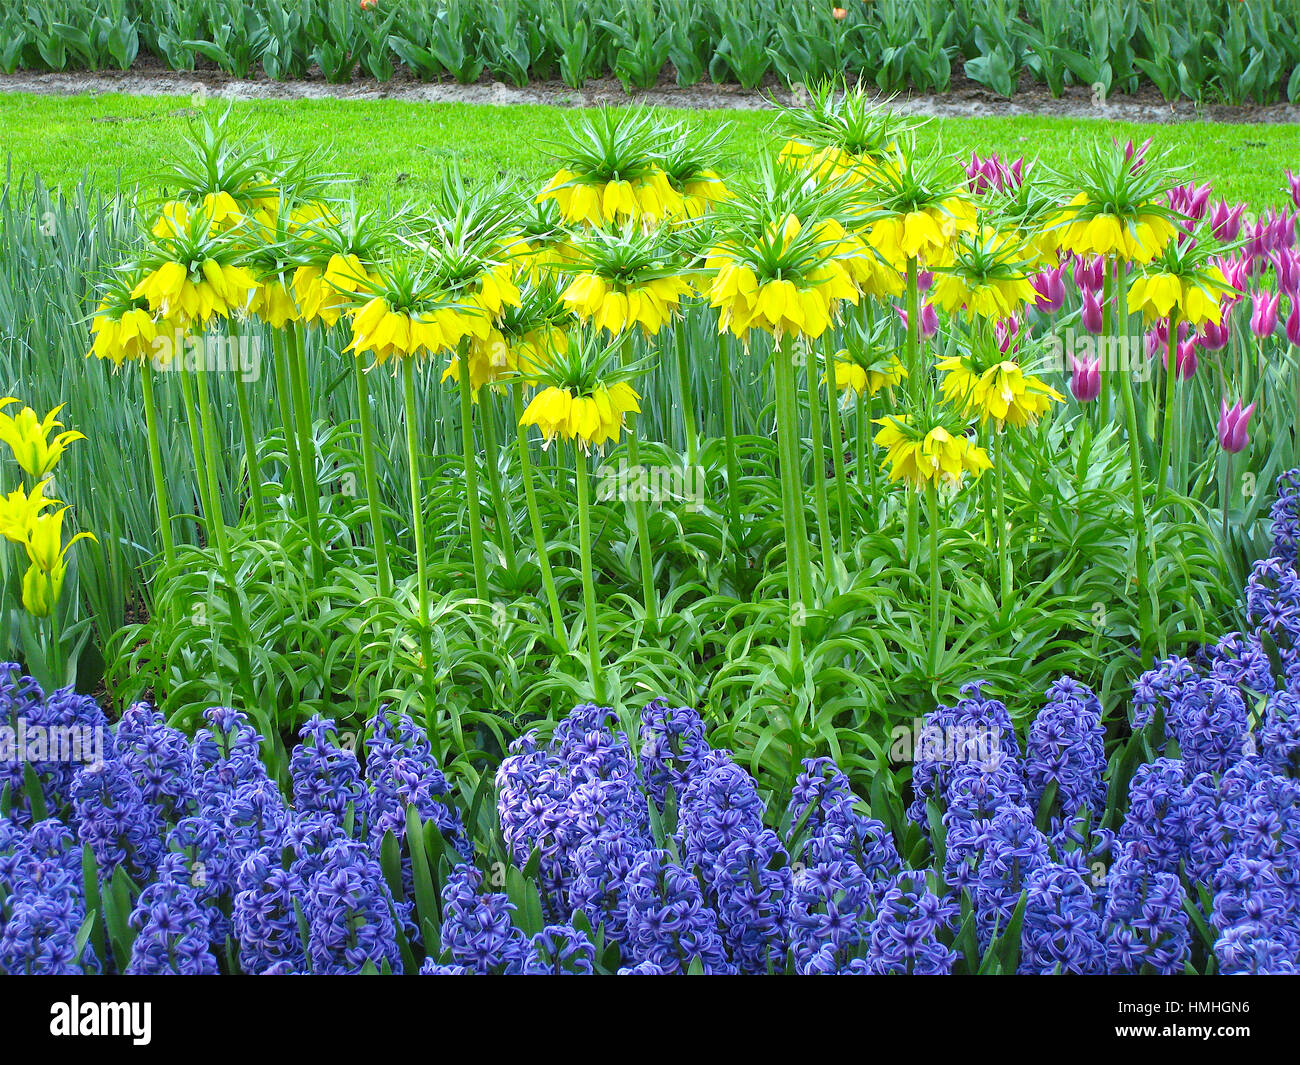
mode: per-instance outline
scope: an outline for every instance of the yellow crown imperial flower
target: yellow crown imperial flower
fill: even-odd
[[[1060,212],[1048,221],[1058,231],[1057,244],[1062,251],[1084,256],[1090,255],[1111,256],[1117,259],[1145,264],[1151,262],[1175,238],[1177,231],[1170,219],[1151,204],[1140,205],[1122,215],[1097,209],[1086,193],[1080,192]]]
[[[274,329],[282,329],[289,321],[296,321],[299,316],[298,309],[289,288],[283,279],[275,275],[271,275],[259,282],[251,295],[248,305],[248,313],[259,317]]]
[[[486,385],[494,383],[513,370],[511,346],[503,333],[495,325],[489,325],[487,337],[470,336],[468,347],[468,362],[470,370],[470,382],[473,402],[478,403],[478,391]],[[458,354],[452,357],[441,378],[442,382],[459,379],[460,369],[460,358]]]
[[[1007,423],[1019,428],[1033,423],[1050,409],[1051,402],[1063,401],[1063,395],[1036,377],[1025,374],[1019,364],[1012,360],[1003,360],[985,369],[972,368],[968,359],[960,356],[937,361],[936,368],[945,374],[940,388],[945,398],[960,408],[977,412],[982,423],[991,418],[1000,424]]]
[[[351,301],[373,278],[357,254],[333,253],[323,266],[309,264],[300,266],[295,270],[291,284],[292,293],[300,319],[305,323],[319,321],[327,326],[335,325]]]
[[[385,296],[377,295],[366,302],[352,319],[352,340],[344,350],[360,354],[371,350],[377,363],[382,365],[390,359],[434,354],[455,347],[463,337],[469,334],[469,317],[448,306],[428,311],[407,312],[393,309]]]
[[[841,392],[851,391],[859,395],[874,396],[884,388],[898,386],[907,375],[907,370],[895,355],[865,366],[852,357],[847,350],[842,349],[833,356],[835,365],[836,385]],[[823,374],[822,383],[827,383],[829,374]]]
[[[151,312],[144,307],[124,305],[105,298],[99,305],[91,324],[92,346],[86,355],[111,360],[117,368],[127,361],[142,361],[151,358],[158,333],[157,325]]]
[[[588,394],[575,394],[574,389],[551,386],[542,389],[534,396],[520,419],[520,426],[536,425],[543,435],[545,448],[557,435],[566,441],[573,440],[586,452],[618,439],[623,427],[626,413],[639,413],[639,396],[626,381],[619,381],[610,385],[596,384]]]
[[[565,222],[598,227],[620,224],[627,221],[657,224],[667,218],[685,213],[683,198],[671,185],[665,173],[656,166],[637,176],[603,181],[591,181],[568,169],[560,169],[537,196],[537,202],[554,199]]]
[[[692,289],[682,277],[672,276],[653,278],[639,283],[623,284],[607,280],[594,273],[582,273],[573,278],[562,294],[562,300],[577,316],[616,336],[639,324],[646,336],[652,336],[671,320],[682,299],[691,297]]]
[[[56,419],[64,405],[60,404],[40,420],[32,408],[24,406],[16,416],[0,412],[0,440],[9,445],[19,466],[35,479],[43,478],[51,472],[71,442],[87,438],[81,432],[68,430],[50,437],[52,430],[63,427]],[[19,401],[13,397],[0,398],[0,410]]]
[[[1234,290],[1219,267],[1212,266],[1205,270],[1203,276],[1186,276],[1164,271],[1154,271],[1135,277],[1129,289],[1128,302],[1131,309],[1141,310],[1148,321],[1158,318],[1168,318],[1176,308],[1178,319],[1196,327],[1210,321],[1217,326],[1222,320],[1222,299],[1233,294]]]
[[[214,316],[228,317],[232,310],[243,308],[257,283],[248,270],[240,266],[209,258],[204,260],[193,271],[179,261],[167,261],[147,274],[132,291],[132,297],[147,299],[150,308],[160,320],[171,322],[183,328],[205,327]]]
[[[886,260],[896,264],[911,258],[930,266],[945,265],[950,259],[953,246],[960,233],[972,233],[976,227],[976,208],[968,199],[954,196],[945,199],[936,205],[928,205],[919,209],[903,211],[875,221],[868,231],[866,239]]]
[[[887,450],[881,469],[888,468],[890,482],[903,480],[918,491],[930,484],[959,487],[968,472],[977,478],[992,465],[987,452],[964,436],[954,435],[941,425],[924,428],[913,425],[909,415],[890,415],[874,420],[881,428],[874,437],[875,444]]]

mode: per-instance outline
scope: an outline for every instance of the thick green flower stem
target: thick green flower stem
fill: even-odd
[[[171,521],[171,509],[162,460],[155,398],[153,386],[153,369],[149,359],[141,360],[141,379],[149,448],[151,471],[153,480],[161,546],[164,561],[170,570],[175,560],[175,549]]]
[[[721,391],[722,413],[726,459],[728,510],[734,541],[739,545],[743,545],[745,538],[743,534],[739,505],[739,466],[737,461],[732,368],[730,350],[727,341],[719,337],[719,364],[721,379]]]
[[[820,384],[817,372],[817,360],[810,346],[805,354],[808,383],[808,395],[813,457],[813,483],[820,542],[821,562],[823,574],[829,577],[830,561],[835,555],[836,547],[831,528],[825,468],[823,421],[821,414]]]
[[[844,551],[849,541],[849,506],[844,454],[845,442],[840,414],[840,398],[835,366],[836,359],[832,356],[827,359],[828,409],[832,447],[832,457],[839,516],[839,549]]]
[[[1170,465],[1176,422],[1176,398],[1178,331],[1178,317],[1176,311],[1170,315],[1168,344],[1166,356],[1164,410],[1159,459],[1156,474],[1158,495],[1163,496],[1171,487],[1169,482],[1173,475]]]
[[[1105,426],[1109,422],[1111,415],[1111,367],[1107,365],[1109,354],[1116,352],[1116,345],[1109,343],[1112,338],[1112,324],[1115,316],[1112,311],[1112,278],[1110,264],[1104,264],[1104,270],[1102,296],[1102,337],[1108,344],[1100,359],[1099,375],[1100,381],[1099,408],[1099,424]]]
[[[1147,524],[1144,500],[1144,488],[1135,400],[1133,393],[1135,383],[1131,373],[1126,373],[1121,391],[1127,429],[1133,513],[1132,518],[1136,542],[1136,592],[1138,607],[1141,644],[1141,665],[1147,665],[1153,645],[1154,623],[1151,606],[1152,598],[1148,587],[1149,561],[1147,542]]]
[[[388,598],[392,596],[393,586],[376,469],[374,432],[367,373],[360,360],[353,359],[357,395],[362,451],[364,484],[378,572],[378,586],[381,597]]]
[[[869,478],[866,463],[867,439],[870,432],[870,399],[865,390],[856,393],[855,400],[856,434],[855,445],[855,470],[859,487],[865,489],[870,483],[870,500],[874,503],[875,490],[874,475],[874,464]]]
[[[786,535],[786,586],[790,616],[790,651],[792,662],[796,656],[801,657],[802,643],[796,622],[803,613],[799,575],[799,558],[797,546],[797,527],[794,517],[797,494],[797,479],[788,476],[789,463],[785,447],[787,433],[785,413],[784,391],[780,386],[781,374],[778,367],[776,374],[778,384],[776,397],[777,443],[782,520]],[[783,354],[779,350],[774,353],[774,359],[780,360]]]
[[[253,641],[245,616],[221,505],[217,473],[216,430],[207,381],[202,375],[191,375],[187,369],[182,377],[188,407],[192,408],[193,397],[197,392],[201,439],[202,469],[197,471],[201,481],[206,481],[205,514],[209,536],[217,554],[236,638],[236,645],[233,649],[247,710],[252,714],[260,708],[253,682],[249,649]]]
[[[637,539],[637,547],[646,620],[652,625],[657,624],[658,616],[658,599],[654,581],[653,564],[653,548],[650,540],[647,507],[643,492],[634,489],[631,502]],[[644,473],[640,463],[637,417],[630,413],[626,417],[628,441],[628,457],[635,478]],[[624,334],[620,347],[620,356],[624,365],[630,364],[633,358],[632,345],[633,336],[630,332]]]
[[[458,376],[459,388],[463,457],[465,469],[466,495],[476,598],[485,603],[488,599],[482,523],[481,518],[473,424],[472,386],[469,377],[468,341],[462,339],[458,355],[460,371]],[[411,406],[413,410],[413,383]],[[408,413],[408,422],[413,417]]]
[[[780,452],[781,475],[788,485],[790,497],[790,511],[787,522],[788,551],[794,554],[794,569],[799,593],[805,606],[814,600],[809,560],[810,554],[805,515],[804,492],[798,423],[794,366],[793,338],[786,333],[780,340],[775,355],[777,395],[778,441]]]
[[[508,572],[513,580],[517,572],[512,532],[513,523],[505,497],[502,491],[499,461],[499,450],[495,428],[494,395],[486,385],[479,389],[478,404],[483,440],[485,466],[497,524],[497,541]]]
[[[693,390],[691,386],[690,371],[687,347],[679,335],[676,339],[676,347],[679,393],[679,404],[686,441],[688,466],[693,470],[699,463],[698,447],[699,443]]]
[[[928,480],[926,489],[929,529],[929,664],[931,677],[937,675],[942,648],[940,640],[940,608],[942,593],[942,586],[939,553],[939,528],[938,491],[934,480]]]
[[[426,720],[431,720],[435,704],[433,684],[434,669],[426,553],[418,444],[419,434],[414,379],[414,361],[412,357],[402,358],[403,395],[413,535],[417,566],[416,587],[418,610],[417,627],[421,650]],[[468,377],[462,374],[462,379],[467,395]]]
[[[261,472],[247,384],[242,371],[243,361],[239,351],[241,340],[238,324],[233,316],[229,321],[229,338],[234,358],[237,406],[245,454],[245,465],[248,473],[249,489],[255,523],[260,527],[264,526],[265,516]]]
[[[791,656],[794,663],[802,660],[802,630],[808,607],[814,600],[809,561],[809,552],[804,514],[801,469],[798,450],[792,337],[785,333],[780,339],[775,356],[780,473],[788,507],[786,516],[787,564],[792,570],[791,577],[793,592],[791,604]]]
[[[1005,483],[1005,469],[1006,461],[1003,453],[1006,438],[1004,430],[999,437],[999,445],[995,453],[994,473],[996,505],[997,537],[1002,611],[1009,611],[1012,599],[1012,571],[1010,560],[1008,539],[1010,534],[1007,521]]]
[[[305,359],[305,336],[300,323],[290,323],[289,327],[289,354],[291,383],[294,389],[294,412],[296,417],[299,459],[302,469],[301,479],[304,490],[303,500],[312,548],[314,574],[318,583],[324,580],[325,560],[320,524],[320,506],[317,461]]]
[[[530,447],[526,429],[519,424],[525,411],[521,386],[516,382],[511,385],[516,440],[526,504],[535,547],[537,551],[539,568],[552,619],[553,629],[557,642],[562,646],[567,643],[567,632],[550,562],[549,553],[537,499]]]
[[[281,329],[272,332],[272,341],[277,399],[281,418],[281,426],[285,441],[286,457],[293,498],[301,507],[305,492],[305,488],[302,482],[302,467],[300,462],[293,413],[293,389],[286,346],[285,333]]]
[[[991,550],[994,542],[995,508],[994,491],[984,479],[980,478],[977,488],[977,492],[983,517],[984,540],[985,550]],[[991,433],[986,422],[978,428],[978,437],[980,445],[987,450],[991,447]]]
[[[186,414],[186,422],[194,466],[195,486],[202,518],[207,526],[213,523],[214,504],[209,495],[209,482],[204,448],[199,423],[197,402],[193,375],[189,369],[183,368],[180,374],[181,388]],[[207,539],[215,544],[215,534],[209,529]]]
[[[599,651],[599,634],[597,626],[595,590],[592,562],[592,546],[588,457],[579,447],[575,447],[575,461],[577,485],[580,549],[585,621],[591,679],[595,701],[602,704],[605,700],[604,681]]]

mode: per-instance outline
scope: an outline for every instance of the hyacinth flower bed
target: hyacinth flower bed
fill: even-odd
[[[213,708],[190,739],[143,703],[129,708],[114,726],[94,701],[63,690],[47,696],[12,664],[0,671],[0,727],[48,736],[88,729],[103,740],[89,766],[37,761],[5,773],[0,821],[0,968],[9,973],[215,974],[220,973],[623,974],[1296,973],[1300,965],[1300,706],[1300,470],[1279,484],[1272,555],[1255,565],[1244,593],[1249,625],[1190,659],[1162,659],[1133,687],[1129,737],[1107,756],[1100,704],[1088,689],[1066,676],[1053,683],[1024,735],[977,680],[925,718],[906,810],[881,793],[862,797],[830,759],[807,759],[789,796],[772,794],[726,751],[710,745],[697,712],[653,700],[629,730],[612,709],[583,704],[561,719],[548,741],[525,733],[497,769],[494,786],[458,796],[437,765],[422,727],[382,710],[355,751],[328,720],[312,719],[292,753],[287,793],[266,772],[263,741],[240,711]]]

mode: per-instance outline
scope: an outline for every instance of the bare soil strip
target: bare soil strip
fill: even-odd
[[[233,100],[374,99],[495,105],[535,104],[582,107],[636,102],[664,107],[750,110],[771,108],[773,98],[787,103],[794,94],[775,85],[749,91],[738,86],[703,84],[682,89],[667,79],[654,88],[627,94],[615,79],[594,80],[579,90],[557,82],[542,82],[521,88],[489,80],[467,85],[451,82],[423,83],[403,73],[385,84],[363,78],[342,86],[311,78],[299,81],[239,80],[214,71],[179,72],[136,68],[129,71],[75,72],[23,72],[0,76],[0,92],[65,95],[117,93],[144,96],[216,96]],[[1135,95],[1099,100],[1087,89],[1071,88],[1060,98],[1053,98],[1040,86],[1028,85],[1010,99],[999,97],[970,82],[955,82],[953,91],[940,95],[905,95],[892,98],[892,106],[900,112],[924,116],[961,118],[1031,116],[1098,119],[1145,123],[1191,122],[1195,121],[1300,124],[1300,106],[1285,104],[1257,105],[1197,105],[1189,101],[1167,102],[1148,87]]]

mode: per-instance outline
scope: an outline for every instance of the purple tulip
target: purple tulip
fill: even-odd
[[[1009,166],[1005,164],[997,153],[986,159],[982,159],[973,151],[970,162],[965,167],[970,190],[976,194],[982,194],[992,188],[1002,191],[1019,187],[1023,180],[1023,159],[1018,159]]]
[[[1238,294],[1231,295],[1227,298],[1235,303],[1241,298],[1240,292],[1246,288],[1246,279],[1248,272],[1248,264],[1244,256],[1236,255],[1227,257],[1213,257],[1210,261],[1222,271],[1227,282]]]
[[[1130,169],[1135,172],[1146,162],[1146,154],[1153,142],[1153,138],[1148,138],[1140,145],[1135,147],[1131,139],[1127,141],[1125,148],[1125,160],[1131,164]]]
[[[1072,373],[1069,385],[1070,390],[1078,402],[1084,403],[1096,400],[1101,393],[1100,358],[1086,356],[1078,357],[1071,355],[1070,362]]]
[[[1300,347],[1300,300],[1293,300],[1292,309],[1285,326],[1285,333],[1288,340],[1291,344]]]
[[[1239,453],[1250,444],[1249,421],[1257,405],[1253,403],[1243,409],[1239,400],[1230,409],[1225,400],[1221,400],[1221,414],[1218,424],[1218,439],[1222,448],[1232,454]]]
[[[1242,216],[1246,207],[1246,203],[1237,203],[1230,206],[1225,200],[1219,200],[1214,203],[1209,212],[1210,224],[1215,237],[1221,241],[1230,242],[1236,239],[1240,232]]]
[[[1285,206],[1280,209],[1270,209],[1267,216],[1267,239],[1271,250],[1276,251],[1293,247],[1296,241],[1296,229],[1297,217],[1290,212]]]
[[[1198,341],[1198,337],[1192,336],[1184,340],[1182,338],[1177,345],[1175,360],[1175,376],[1177,380],[1187,380],[1194,375],[1198,367],[1198,358],[1196,352]],[[1161,354],[1161,364],[1168,372],[1168,345],[1166,339]],[[1167,326],[1163,333],[1167,337]],[[1149,333],[1148,341],[1150,345],[1151,337]],[[1180,327],[1180,338],[1183,331]]]
[[[1014,313],[1011,317],[999,320],[995,325],[995,335],[1000,351],[1006,354],[1010,349],[1019,347],[1019,336],[1022,326],[1020,318]]]
[[[1273,253],[1273,261],[1278,280],[1278,291],[1287,293],[1291,297],[1293,302],[1300,296],[1300,254],[1290,248],[1281,248]]]
[[[1145,338],[1145,347],[1148,358],[1153,357],[1159,353],[1163,358],[1167,351],[1169,339],[1169,320],[1163,318],[1157,320],[1147,332]],[[1181,343],[1188,336],[1188,326],[1186,322],[1180,322],[1178,328],[1178,338]]]
[[[919,335],[920,339],[927,339],[931,337],[937,332],[938,325],[937,312],[928,301],[921,304],[920,312]],[[908,314],[905,308],[898,307],[896,310],[906,330],[908,324]]]
[[[1084,289],[1083,293],[1082,314],[1082,326],[1089,332],[1095,334],[1101,333],[1103,328],[1103,312],[1100,298],[1092,291]]]
[[[1218,351],[1226,347],[1231,337],[1231,324],[1232,310],[1235,306],[1234,302],[1224,302],[1221,306],[1221,319],[1219,324],[1207,321],[1201,327],[1201,346],[1208,350]]]
[[[1300,209],[1300,174],[1292,173],[1289,169],[1286,173],[1286,177],[1291,198],[1296,207]]]
[[[932,271],[926,270],[920,270],[917,275],[917,287],[919,292],[925,292],[929,290],[933,283],[933,275]]]
[[[1280,293],[1269,294],[1263,291],[1257,291],[1252,294],[1252,313],[1250,321],[1250,328],[1255,337],[1264,338],[1271,337],[1277,328]]]
[[[1171,208],[1194,222],[1199,221],[1205,216],[1212,187],[1207,183],[1198,187],[1188,184],[1177,186],[1170,190],[1167,199]]]
[[[1096,292],[1102,288],[1104,279],[1105,265],[1101,257],[1088,258],[1076,257],[1074,268],[1074,279],[1077,286],[1082,292]]]
[[[1063,278],[1065,267],[1063,264],[1051,269],[1045,270],[1034,276],[1032,283],[1039,296],[1033,305],[1036,309],[1045,313],[1054,313],[1062,308],[1065,298],[1065,290]]]

